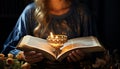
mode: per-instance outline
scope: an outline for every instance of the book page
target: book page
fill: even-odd
[[[90,37],[84,37],[76,38],[68,40],[68,43],[67,41],[61,49],[61,52],[57,58],[60,60],[61,60],[67,56],[70,52],[71,51],[76,49],[80,49],[85,52],[88,53],[100,51],[104,51],[104,49],[96,38],[92,36],[88,36]]]
[[[42,39],[37,37],[29,36],[28,35],[24,37],[18,45],[17,48],[25,51],[34,50],[38,52],[44,53],[43,54],[43,55],[51,60],[55,60],[56,56],[53,52],[54,50],[54,48],[49,45],[45,39]]]
[[[93,36],[90,36],[86,37],[81,37],[68,40],[61,49],[71,44],[77,44],[81,45],[81,48],[87,46],[89,47],[92,46],[90,47],[95,46],[101,46],[101,45],[98,40],[94,37]]]

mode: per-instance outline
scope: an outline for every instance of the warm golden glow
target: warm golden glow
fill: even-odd
[[[58,39],[58,36],[54,37],[57,39]]]
[[[47,40],[51,46],[56,47],[54,48],[59,48],[63,46],[63,45],[67,40],[67,36],[65,35],[53,35],[53,33],[51,31],[50,34],[47,39]]]
[[[54,36],[52,32],[50,32],[50,37],[53,38],[54,38]]]
[[[57,56],[59,54],[61,50],[60,49],[67,40],[67,36],[66,35],[62,35],[58,34],[59,35],[53,35],[53,33],[51,31],[50,34],[47,38],[48,43],[53,47],[55,48],[54,52]]]

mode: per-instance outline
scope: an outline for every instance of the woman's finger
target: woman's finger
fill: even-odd
[[[77,53],[75,52],[77,51],[72,51],[72,53],[74,57],[76,60],[80,60],[81,56]]]
[[[24,55],[27,56],[35,55],[37,53],[34,51],[24,51]]]
[[[40,57],[44,57],[42,55],[42,53],[37,53],[33,55],[31,56],[32,55],[27,56],[29,55],[26,56],[25,54],[25,59],[29,59],[27,60],[32,59]]]
[[[42,61],[43,57],[37,57],[37,58],[27,60],[25,61],[31,64]]]
[[[85,55],[82,51],[78,50],[76,50],[74,51],[82,57],[86,56]]]
[[[76,62],[76,59],[72,53],[69,54],[70,59],[74,62]]]

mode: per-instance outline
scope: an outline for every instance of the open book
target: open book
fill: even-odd
[[[76,49],[80,49],[84,52],[88,53],[95,52],[101,52],[105,50],[104,48],[97,39],[96,37],[92,36],[82,37],[70,39],[65,43],[64,43],[63,47],[60,48],[61,51],[57,56],[54,52],[55,50],[56,49],[51,46],[50,45],[47,41],[48,40],[44,39],[28,35],[27,35],[23,37],[18,44],[16,48],[23,51],[33,51],[35,50],[37,52],[41,52],[43,55],[44,56],[50,60],[55,61],[55,60],[60,61],[62,61],[67,55],[68,57],[68,55],[71,51]]]

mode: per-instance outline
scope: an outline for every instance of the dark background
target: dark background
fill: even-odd
[[[118,49],[119,47],[119,34],[120,36],[119,22],[118,17],[120,17],[118,5],[118,0],[84,0],[84,1],[89,7],[97,17],[96,19],[97,21],[98,31],[100,35],[100,39],[101,38],[103,43],[107,49],[111,50],[111,51],[116,48]],[[32,2],[32,0],[0,0],[0,50],[1,52],[2,48],[4,42],[8,36],[9,34],[12,30],[19,16],[22,12],[25,7],[28,3]]]

